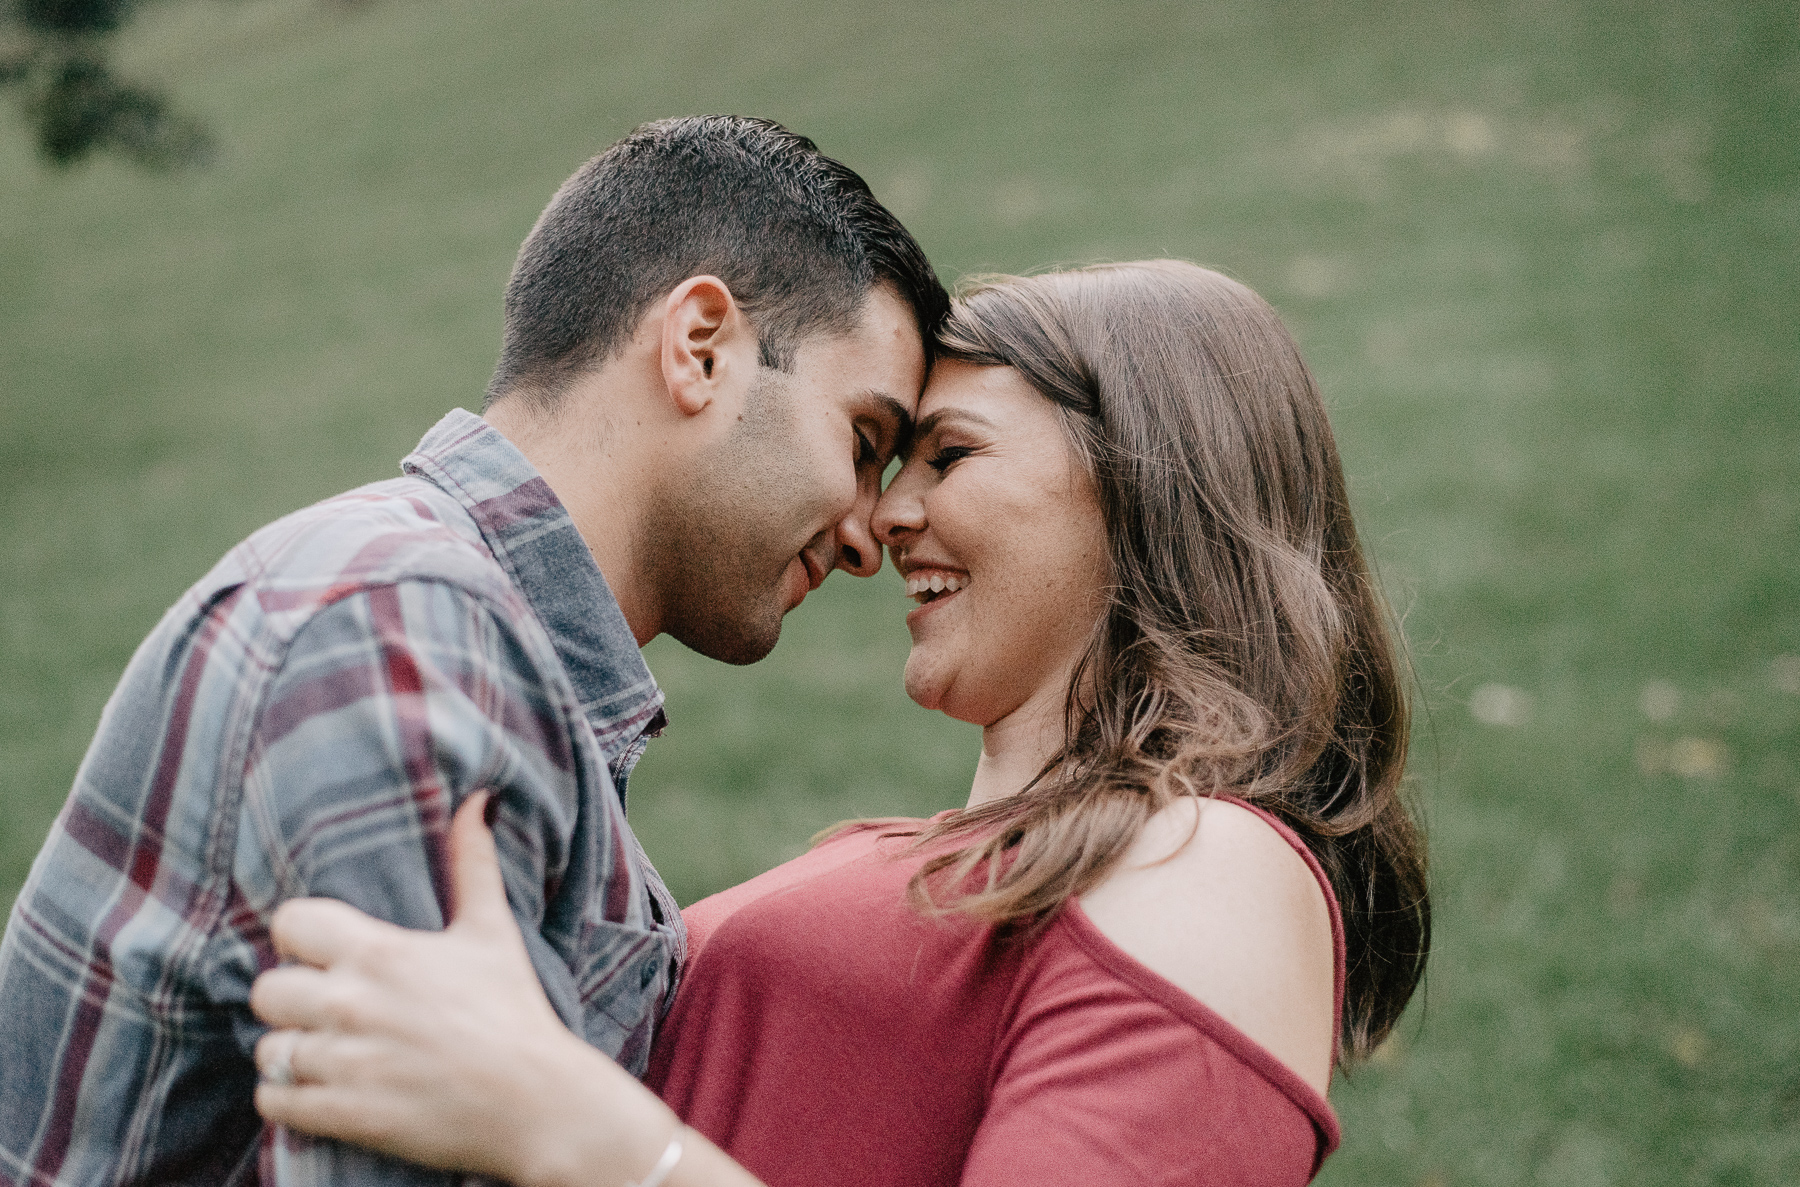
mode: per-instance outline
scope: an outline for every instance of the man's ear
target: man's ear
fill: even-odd
[[[728,287],[717,277],[702,275],[686,279],[666,296],[660,347],[661,369],[671,400],[682,415],[696,415],[720,399],[742,394],[757,358],[754,332]]]

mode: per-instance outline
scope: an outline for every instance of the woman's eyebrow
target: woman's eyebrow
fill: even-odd
[[[923,436],[935,430],[938,426],[947,421],[963,422],[987,428],[996,428],[995,423],[987,417],[968,409],[953,407],[938,410],[920,419],[911,431],[914,438]]]

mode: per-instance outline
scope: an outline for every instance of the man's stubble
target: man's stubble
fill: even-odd
[[[638,551],[662,598],[664,631],[699,653],[734,665],[752,664],[767,656],[777,643],[785,609],[781,589],[786,569],[806,540],[794,538],[807,519],[807,469],[799,455],[795,402],[780,372],[765,371],[746,399],[745,410],[733,432],[693,463],[687,483],[661,491],[648,510]]]

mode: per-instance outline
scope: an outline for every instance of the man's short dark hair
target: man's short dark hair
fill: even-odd
[[[766,119],[702,115],[644,124],[585,165],[561,187],[522,246],[507,288],[503,348],[487,399],[518,391],[552,403],[568,379],[621,349],[650,305],[686,278],[707,273],[724,281],[756,328],[763,365],[788,370],[797,344],[809,334],[852,330],[872,287],[891,282],[914,311],[929,358],[935,333],[948,312],[948,297],[919,245],[855,172],[819,152],[812,141]]]

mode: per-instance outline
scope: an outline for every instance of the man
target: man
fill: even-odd
[[[508,891],[541,978],[565,1022],[633,1070],[642,1071],[654,1022],[672,994],[685,942],[679,912],[624,822],[625,778],[664,715],[638,647],[662,632],[727,663],[753,663],[775,646],[782,618],[836,567],[866,577],[881,564],[868,524],[883,468],[903,441],[947,299],[918,246],[853,173],[768,121],[708,116],[646,125],[586,165],[559,191],[524,244],[507,290],[504,346],[483,419],[452,411],[403,463],[405,477],[351,492],[267,526],[235,549],[168,613],[128,666],[0,945],[0,1183],[431,1182],[439,1177],[347,1148],[263,1130],[252,1108],[250,981],[273,962],[265,924],[279,902],[301,895],[335,896],[405,926],[442,926],[444,830],[457,802],[476,788],[494,787]]]

